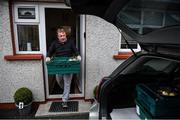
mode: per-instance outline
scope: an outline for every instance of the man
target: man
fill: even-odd
[[[68,39],[67,40],[67,36],[64,28],[62,27],[61,27],[57,29],[57,40],[52,43],[50,47],[47,55],[46,62],[50,61],[50,57],[54,56],[53,55],[57,57],[71,57],[75,55],[75,57],[76,55],[78,60],[81,60],[81,58],[77,50],[77,49],[73,43],[73,41]],[[69,107],[67,106],[67,102],[69,98],[69,97],[71,82],[73,75],[74,74],[68,73],[70,74],[66,74],[58,75],[61,80],[63,77],[64,83],[64,89],[62,99],[63,103],[62,104],[63,107]]]

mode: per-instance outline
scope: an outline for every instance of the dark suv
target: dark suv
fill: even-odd
[[[167,85],[175,87],[180,87],[180,0],[71,0],[67,0],[66,4],[71,6],[73,10],[77,13],[82,14],[89,14],[98,16],[102,18],[115,25],[119,29],[123,32],[122,34],[127,44],[132,51],[133,55],[121,64],[117,69],[113,71],[111,75],[102,79],[98,89],[97,101],[91,109],[90,117],[97,116],[93,118],[111,118],[110,113],[114,110],[112,109],[126,108],[135,106],[136,89],[136,85],[141,83],[146,85],[147,84],[153,84],[157,86],[163,86]],[[137,41],[141,48],[140,52],[135,53],[128,42],[127,35],[134,40]]]

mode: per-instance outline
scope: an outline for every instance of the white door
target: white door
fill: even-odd
[[[85,53],[85,42],[84,38],[85,28],[85,16],[83,15],[79,16],[74,14],[70,9],[63,4],[59,4],[55,3],[57,4],[43,4],[39,5],[40,17],[40,25],[41,33],[40,37],[41,41],[42,52],[45,58],[49,47],[52,42],[52,41],[56,39],[56,28],[59,26],[70,26],[71,30],[71,36],[74,40],[82,58],[81,65],[81,70],[80,74],[75,74],[74,73],[72,82],[71,87],[70,97],[84,97],[84,73],[85,73],[84,69],[85,61],[84,63]],[[57,81],[57,79],[56,75],[48,75],[47,70],[46,64],[44,61],[45,87],[46,85],[46,96],[48,99],[51,98],[61,98],[62,96],[63,88],[60,87]]]

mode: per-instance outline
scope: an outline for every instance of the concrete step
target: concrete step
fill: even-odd
[[[89,110],[91,106],[91,103],[90,102],[86,102],[82,100],[75,100],[79,102],[78,111],[74,112],[49,112],[50,107],[52,103],[52,101],[50,101],[44,104],[41,104],[38,109],[35,115],[35,118],[39,118],[39,119],[43,118],[47,119],[45,118],[49,119],[47,118],[63,119],[88,119],[89,117]]]
[[[130,108],[126,108],[118,109],[113,109],[113,110],[110,115],[111,115],[112,120],[118,120],[116,119],[125,120],[140,120],[139,116],[136,114],[136,108],[134,107]]]

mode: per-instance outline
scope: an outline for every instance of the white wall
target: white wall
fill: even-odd
[[[93,97],[93,90],[96,84],[97,85],[99,83],[102,78],[102,77],[110,75],[113,71],[122,61],[117,60],[113,59],[113,55],[118,53],[119,41],[119,34],[117,28],[113,25],[98,17],[87,15],[86,18],[86,74],[85,89],[85,98],[88,99]]]
[[[13,53],[11,36],[10,27],[9,15],[8,2],[4,0],[0,2],[0,103],[3,103],[14,102],[13,97],[14,94],[17,89],[21,87],[27,87],[32,90],[34,96],[34,100],[37,101],[44,101],[45,96],[44,91],[44,85],[42,65],[42,61],[38,60],[39,61],[8,61],[4,60],[4,56],[7,55],[12,55]]]

